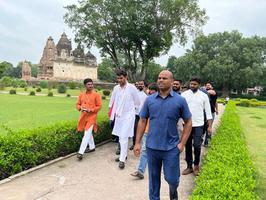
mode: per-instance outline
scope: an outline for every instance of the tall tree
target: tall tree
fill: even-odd
[[[102,59],[102,61],[98,66],[98,78],[103,81],[105,81],[114,82],[116,78],[116,75],[115,74],[112,60],[107,58],[103,58],[105,59]]]
[[[7,76],[7,72],[13,68],[13,65],[10,63],[6,61],[2,61],[4,62],[0,62],[0,78],[4,77],[2,76]]]
[[[89,47],[94,44],[100,49],[102,54],[110,56],[118,70],[121,67],[126,68],[130,78],[134,80],[137,76],[144,78],[147,72],[149,63],[156,57],[163,53],[167,52],[170,48],[174,41],[184,44],[186,42],[188,34],[198,31],[198,28],[204,24],[207,18],[205,14],[205,10],[200,9],[197,0],[80,0],[77,5],[70,5],[66,7],[67,12],[64,17],[67,24],[74,29],[76,42],[82,42]],[[124,63],[120,63],[118,56],[120,53],[125,57]]]
[[[233,31],[231,32],[216,33],[206,36],[202,35],[196,38],[193,43],[192,49],[188,50],[186,54],[175,61],[175,73],[187,80],[190,76],[200,76],[205,81],[213,81],[216,85],[218,87],[222,88],[224,95],[228,94],[230,88],[240,91],[248,87],[252,87],[256,85],[260,85],[265,71],[266,45],[266,39],[255,36],[248,38],[244,38],[238,31]]]

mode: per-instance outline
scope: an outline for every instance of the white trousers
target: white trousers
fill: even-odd
[[[94,149],[95,147],[94,139],[92,134],[93,126],[93,125],[87,130],[85,130],[83,138],[81,144],[80,148],[78,153],[80,154],[84,154],[84,153],[86,149],[88,144],[89,144],[89,149]]]
[[[121,162],[125,162],[127,156],[128,146],[128,139],[129,141],[128,137],[124,137],[124,138],[119,137],[120,149],[120,155],[119,159]]]

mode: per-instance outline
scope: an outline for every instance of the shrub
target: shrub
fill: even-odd
[[[77,85],[77,83],[73,82],[69,82],[68,85],[70,89],[76,89]]]
[[[41,92],[41,88],[37,88],[36,91],[37,92]]]
[[[61,83],[62,84],[59,84],[57,89],[58,93],[66,93],[67,89],[65,84]]]
[[[47,95],[49,97],[53,97],[53,92],[49,91]]]
[[[19,80],[19,87],[23,88],[27,87],[27,85],[26,81],[22,80]]]
[[[15,89],[11,89],[9,92],[9,94],[14,95],[12,94],[16,94],[16,90]]]
[[[108,90],[103,90],[103,94],[106,96],[109,96],[110,95],[110,91]]]
[[[29,89],[26,87],[25,86],[24,91],[27,91]]]
[[[254,191],[255,189],[255,177],[254,179],[255,170],[247,149],[246,143],[241,130],[240,121],[236,111],[236,108],[233,102],[229,102],[227,106],[224,114],[221,120],[221,124],[218,128],[215,135],[212,140],[210,148],[204,160],[204,164],[199,176],[196,180],[196,186],[190,199],[194,200],[221,199],[219,200],[238,199],[252,200],[257,199]]]
[[[76,122],[66,122],[64,123],[59,123],[52,125],[40,128],[36,128],[31,130],[21,130],[12,134],[0,135],[0,180],[17,173],[61,156],[64,156],[77,151],[80,145],[82,139],[83,133],[76,133]],[[100,122],[99,125],[97,134],[95,136],[95,142],[99,143],[106,140],[111,138],[111,132],[108,122]]]
[[[99,91],[102,89],[100,86],[96,86],[95,89]]]
[[[258,102],[258,100],[253,98],[254,99],[250,99],[251,102]]]
[[[102,100],[105,100],[106,98],[106,96],[102,96]]]
[[[246,99],[243,100],[242,99],[238,105],[241,106],[246,107],[250,107],[250,101]]]
[[[30,91],[29,95],[31,96],[35,96],[35,91]]]
[[[41,82],[40,80],[39,86],[44,89],[44,88],[48,88],[48,82],[43,80]]]
[[[1,78],[1,82],[5,87],[9,87],[12,86],[13,80],[12,78],[8,76],[5,76]]]
[[[67,94],[66,97],[71,97],[71,95],[69,94]]]
[[[31,87],[35,89],[37,87],[34,85]]]

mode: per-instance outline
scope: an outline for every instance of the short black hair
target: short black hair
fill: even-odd
[[[174,79],[174,81],[177,81],[181,83],[182,85],[182,80],[180,79]]]
[[[211,81],[208,81],[204,84],[207,85],[205,84],[210,84],[212,87],[213,85]]]
[[[124,70],[118,70],[116,73],[117,76],[122,76],[127,77],[127,72]]]
[[[145,87],[147,87],[147,82],[146,84],[145,80],[141,79],[137,81],[139,82],[143,82]]]
[[[86,78],[86,80],[85,78],[83,82],[85,86],[88,82],[94,83],[93,82],[93,80],[89,78]]]
[[[159,89],[157,83],[153,83],[149,84],[148,88],[149,90],[153,90],[157,92]]]
[[[201,84],[201,79],[197,77],[194,77],[190,79],[190,82],[194,81],[198,83],[199,84]]]

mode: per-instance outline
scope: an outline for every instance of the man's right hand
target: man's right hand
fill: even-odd
[[[136,157],[139,157],[140,155],[141,150],[141,146],[140,143],[136,143],[134,146],[134,153]]]

